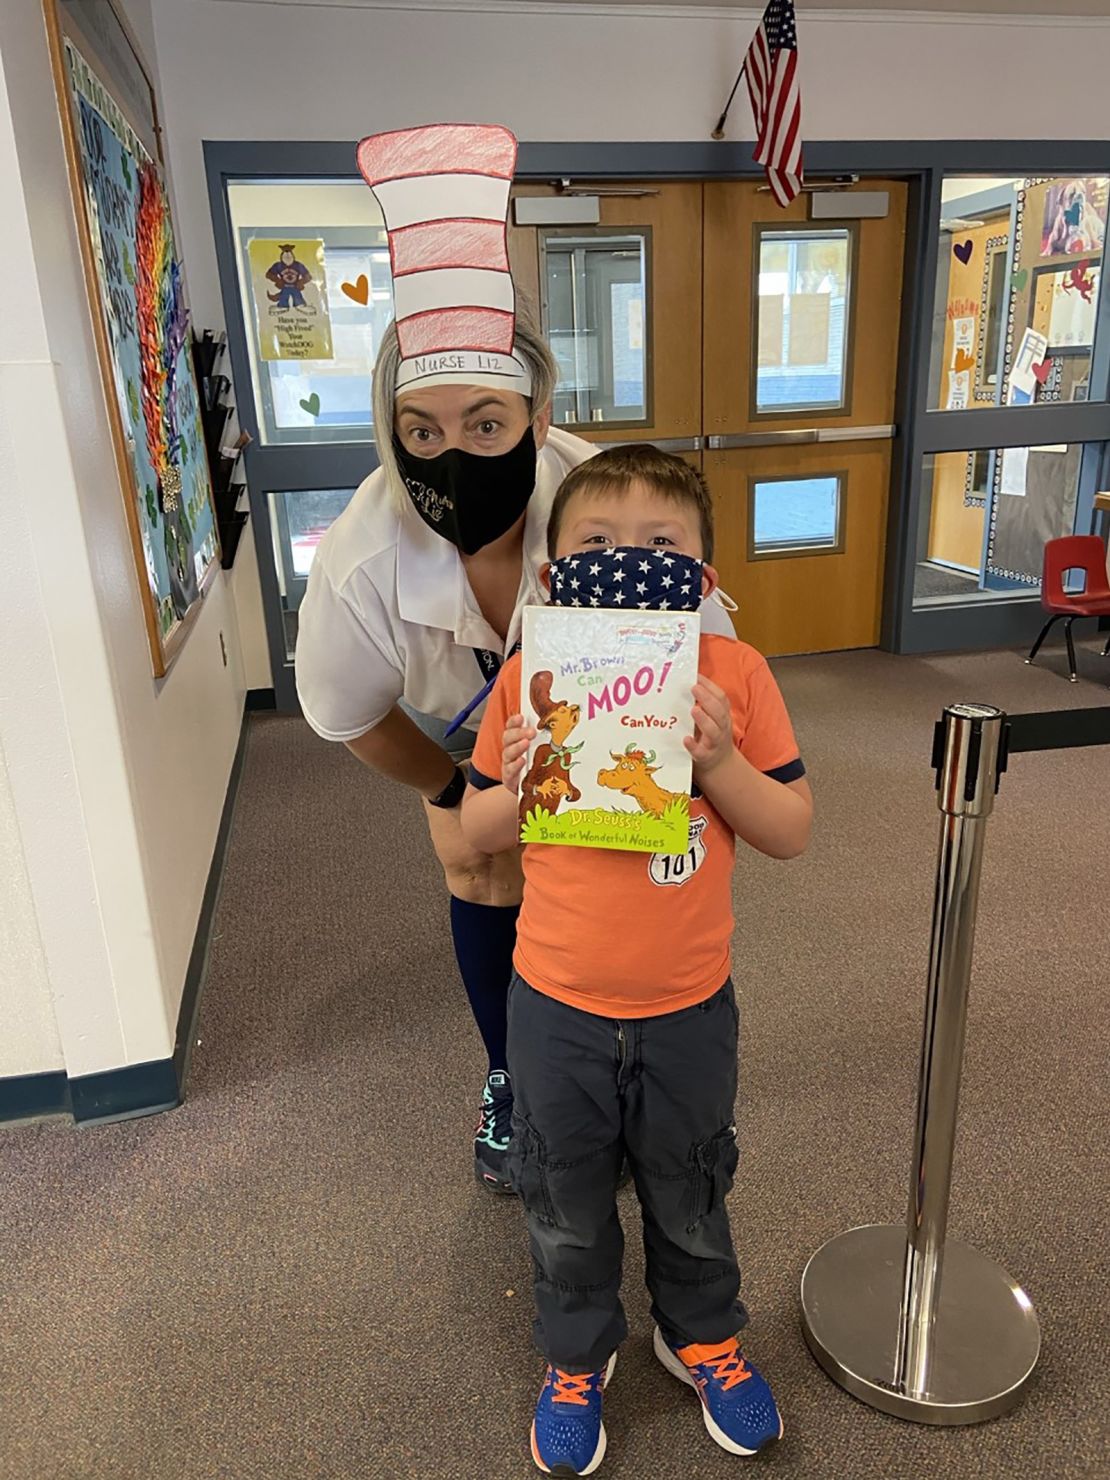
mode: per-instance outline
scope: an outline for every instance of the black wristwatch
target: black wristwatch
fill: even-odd
[[[447,785],[436,797],[429,799],[429,806],[444,809],[452,809],[458,806],[461,802],[467,783],[465,774],[460,767],[456,764],[454,775]]]

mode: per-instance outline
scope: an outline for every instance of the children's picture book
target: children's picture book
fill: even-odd
[[[691,758],[682,741],[693,733],[692,690],[697,678],[700,620],[698,613],[527,606],[523,614],[521,697],[525,722],[537,729],[520,786],[519,813],[522,841],[681,855],[688,846]]]

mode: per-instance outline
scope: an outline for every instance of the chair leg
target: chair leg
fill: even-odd
[[[1108,636],[1106,644],[1103,650],[1102,656],[1104,657],[1110,656],[1110,636]]]
[[[1036,656],[1048,633],[1056,621],[1059,620],[1059,614],[1055,614],[1048,619],[1037,638],[1025,662],[1030,665]]]
[[[1077,682],[1077,668],[1072,631],[1073,617],[1068,617],[1065,622],[1065,634],[1070,670],[1069,676],[1072,683]]]

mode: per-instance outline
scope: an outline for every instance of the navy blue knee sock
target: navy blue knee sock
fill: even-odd
[[[506,1069],[506,1027],[507,995],[513,969],[512,956],[515,945],[518,907],[491,906],[466,902],[452,896],[450,901],[452,934],[456,957],[474,1017],[488,1054],[490,1072]]]

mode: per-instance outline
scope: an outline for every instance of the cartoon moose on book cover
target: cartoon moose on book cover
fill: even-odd
[[[599,770],[597,780],[600,785],[620,792],[634,800],[643,812],[662,818],[670,804],[676,800],[677,794],[660,787],[653,777],[660,767],[652,763],[656,760],[656,750],[645,751],[632,741],[624,753],[608,752],[617,765]]]
[[[537,729],[548,731],[551,740],[536,747],[529,769],[522,780],[518,813],[522,826],[530,812],[539,804],[554,815],[564,800],[574,803],[582,798],[570,777],[571,767],[577,763],[572,758],[582,745],[567,746],[567,739],[579,723],[581,712],[579,704],[551,698],[554,675],[549,669],[533,673],[529,690],[531,706],[537,715]]]

